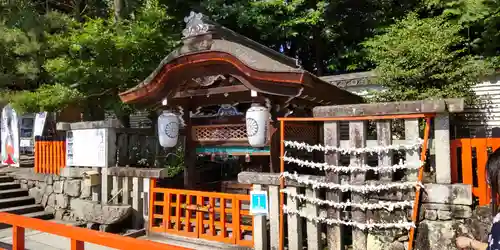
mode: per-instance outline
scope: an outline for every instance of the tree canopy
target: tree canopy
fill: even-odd
[[[319,75],[339,74],[360,71],[375,70],[379,83],[391,90],[377,95],[376,100],[405,100],[444,97],[473,97],[470,86],[483,76],[492,73],[499,66],[500,44],[500,2],[491,0],[405,0],[396,2],[375,0],[341,0],[337,1],[271,0],[262,1],[188,0],[179,1],[163,0],[86,0],[74,1],[0,0],[0,100],[9,101],[21,112],[54,111],[73,103],[87,107],[113,111],[119,116],[127,116],[132,110],[118,102],[117,93],[136,84],[145,78],[169,52],[179,43],[184,17],[192,10],[201,12],[220,24],[298,60],[305,69]]]

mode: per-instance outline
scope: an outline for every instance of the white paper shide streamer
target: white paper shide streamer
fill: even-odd
[[[415,227],[414,223],[406,221],[401,220],[396,222],[380,222],[378,223],[371,221],[364,223],[357,222],[349,220],[341,220],[333,218],[328,218],[324,216],[313,216],[302,211],[297,210],[289,207],[285,205],[283,208],[284,213],[298,215],[301,217],[305,218],[310,221],[321,223],[325,223],[329,225],[343,225],[350,226],[358,228],[362,230],[385,229],[397,228],[400,229],[409,229]]]
[[[343,192],[353,192],[365,194],[397,189],[398,190],[404,190],[424,186],[419,182],[370,182],[356,185],[348,183],[341,183],[329,182],[322,178],[318,179],[300,175],[297,173],[283,172],[281,177],[315,189],[324,189],[335,190]],[[324,171],[329,171],[337,173],[351,173],[372,171],[376,173],[388,173],[395,172],[399,170],[417,170],[423,166],[423,162],[407,162],[401,161],[395,165],[375,166],[371,166],[363,164],[344,166],[331,165],[327,163],[304,160],[285,153],[282,157],[284,162],[298,165],[299,167],[316,169]],[[381,210],[393,211],[396,209],[403,209],[412,207],[415,202],[411,200],[397,201],[380,201],[374,202],[366,201],[354,202],[349,200],[345,201],[339,201],[325,200],[300,194],[288,189],[284,189],[280,191],[288,196],[287,197],[298,202],[306,203],[338,209]],[[386,229],[394,228],[399,229],[408,229],[415,227],[414,223],[405,220],[397,221],[378,221],[376,222],[372,220],[360,222],[338,218],[330,218],[323,215],[310,214],[305,210],[284,205],[283,209],[284,213],[291,215],[296,215],[305,218],[310,221],[332,225],[344,225],[354,227],[363,230]],[[321,151],[325,153],[336,152],[343,154],[357,155],[362,154],[374,154],[387,153],[391,151],[398,150],[414,151],[419,150],[423,143],[423,139],[419,139],[414,142],[406,144],[358,148],[346,148],[324,145],[311,145],[303,142],[291,141],[284,141],[285,147],[300,150],[304,150],[308,152]]]
[[[308,167],[326,171],[342,172],[346,173],[353,172],[361,172],[374,171],[375,173],[382,172],[394,172],[398,170],[406,169],[410,169],[417,170],[424,164],[420,161],[412,164],[401,161],[397,164],[389,166],[370,166],[365,164],[356,166],[355,165],[345,166],[339,166],[331,165],[327,163],[321,163],[305,160],[303,160],[293,157],[287,155],[286,151],[283,160],[288,163],[293,163],[298,165],[301,167]]]
[[[302,150],[305,150],[309,152],[315,151],[332,152],[339,152],[343,154],[358,154],[367,153],[371,154],[378,153],[386,153],[393,150],[416,150],[420,148],[423,143],[423,140],[419,138],[414,143],[402,144],[398,144],[385,146],[381,146],[360,148],[348,148],[338,147],[326,145],[326,146],[318,144],[314,145],[308,144],[304,142],[290,141],[284,141],[285,148],[286,147]]]
[[[315,180],[308,177],[301,176],[295,172],[296,173],[283,172],[282,177],[296,181],[299,183],[312,186],[312,188],[317,189],[323,188],[330,189],[335,190],[333,189],[339,190],[343,192],[347,192],[351,191],[365,194],[372,192],[377,192],[394,189],[406,189],[413,188],[417,186],[422,186],[421,182],[402,182],[380,183],[375,183],[360,185],[344,184],[340,184],[331,182],[327,182]]]
[[[376,203],[368,203],[370,202],[362,203],[355,203],[350,201],[342,202],[336,202],[329,200],[324,200],[317,198],[311,197],[301,194],[297,194],[286,189],[280,191],[284,193],[289,197],[296,200],[322,206],[327,206],[332,207],[338,209],[346,209],[350,207],[359,209],[364,210],[372,210],[383,209],[388,211],[392,211],[396,209],[406,208],[413,206],[414,202],[406,200],[407,201],[398,201],[394,202],[390,201],[379,201]]]

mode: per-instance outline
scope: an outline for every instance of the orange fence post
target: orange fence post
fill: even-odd
[[[22,227],[14,225],[12,229],[13,231],[13,238],[12,249],[15,250],[24,250],[25,248],[25,229]]]
[[[65,140],[62,140],[61,143],[61,149],[60,147],[62,158],[62,163],[63,169],[66,165],[66,144]]]
[[[38,142],[37,137],[35,137],[34,148],[34,163],[35,173],[39,173],[39,164],[38,160],[39,158],[39,154],[37,153],[38,149]]]
[[[474,185],[473,184],[473,179],[472,150],[471,139],[461,139],[462,149],[462,179],[464,184]]]
[[[59,174],[62,166],[61,167],[61,162],[60,145],[61,147],[59,139],[55,141],[54,142],[54,153],[56,157],[55,158],[55,170],[53,174]]]
[[[48,164],[48,160],[50,156],[48,148],[49,145],[47,141],[44,141],[43,144],[44,145],[43,148],[44,156],[45,156],[43,160],[43,173],[47,173],[49,165]]]
[[[84,242],[73,239],[71,239],[71,250],[84,250]]]
[[[54,150],[54,139],[50,138],[52,139],[48,142],[49,150],[48,149],[50,158],[48,158],[49,162],[49,172],[47,173],[51,174],[55,172],[55,158],[56,156]]]
[[[284,202],[284,193],[280,191],[280,199],[279,197],[280,203],[279,225],[279,250],[284,250],[284,216],[283,212]],[[285,129],[285,121],[280,119],[280,173],[283,174],[285,169],[285,166],[283,157],[285,153],[284,139]],[[280,190],[284,190],[284,178],[280,178]]]
[[[452,140],[450,144],[451,171],[451,175],[452,183],[457,183],[458,181],[458,158],[457,151],[461,144],[459,140]]]
[[[426,152],[427,152],[430,130],[431,122],[431,118],[425,118],[426,124],[424,130],[424,141],[422,146],[421,155],[421,162],[425,162],[427,157]],[[413,205],[412,220],[416,227],[418,221],[420,196],[421,187],[417,184],[416,189],[415,200]],[[415,232],[416,228],[411,226],[409,234],[408,249],[411,250],[413,249],[414,240]],[[424,167],[425,166],[421,165],[418,171],[418,182],[422,182],[424,171]]]
[[[484,205],[489,204],[489,200],[487,198],[487,194],[488,186],[486,180],[485,168],[487,160],[488,154],[487,149],[488,151],[486,139],[481,140],[477,140],[475,141],[477,161],[477,182],[478,186],[477,190],[477,194],[479,198],[479,204]]]

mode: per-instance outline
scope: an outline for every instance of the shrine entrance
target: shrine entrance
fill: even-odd
[[[180,133],[184,138],[184,190],[164,188],[152,181],[150,185],[149,230],[154,233],[170,233],[245,246],[252,246],[252,219],[248,210],[250,186],[237,183],[237,175],[240,171],[279,172],[279,134],[278,117],[293,116],[311,116],[313,106],[358,103],[364,101],[361,97],[333,86],[301,68],[296,60],[214,23],[203,16],[192,12],[186,19],[186,27],[183,32],[183,44],[166,56],[155,71],[145,80],[133,88],[121,93],[120,98],[124,103],[155,108],[160,112],[164,110],[177,113],[181,122]],[[264,133],[267,139],[265,144],[258,147],[250,146],[245,115],[249,109],[255,105],[264,108],[269,116],[268,122],[264,122]],[[313,143],[318,143],[320,127],[314,124],[284,127],[286,139]]]

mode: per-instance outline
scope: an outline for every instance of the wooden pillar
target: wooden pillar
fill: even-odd
[[[419,138],[419,120],[417,119],[406,119],[405,122],[405,140],[406,140],[408,144],[415,143],[418,138]],[[406,153],[406,157],[405,159],[407,164],[416,164],[421,161],[420,160],[420,155],[418,150],[407,150]],[[408,171],[407,174],[407,180],[410,181],[417,181],[418,179],[418,172],[416,171]],[[444,154],[443,157],[447,157]]]
[[[329,146],[340,147],[340,122],[325,122],[323,128],[324,144]],[[327,228],[327,244],[329,249],[336,249],[340,250],[344,249],[344,245],[342,240],[344,235],[342,226],[336,225],[329,225]],[[338,152],[328,152],[325,156],[325,162],[331,165],[339,165],[340,160],[340,156]],[[342,192],[339,190],[328,190],[326,194],[326,199],[336,202],[342,202]],[[340,183],[340,177],[338,173],[331,171],[327,171],[326,176],[329,182]],[[341,219],[341,211],[332,207],[328,207],[328,217],[334,219]]]
[[[366,146],[367,130],[366,121],[350,121],[349,125],[349,129],[350,147],[357,148],[365,148]],[[364,231],[357,228],[353,228],[352,233],[353,245],[352,250],[367,250],[367,235]],[[350,161],[351,165],[358,166],[366,164],[366,160],[367,156],[366,153],[356,154],[352,153]],[[360,185],[364,184],[366,179],[365,172],[352,172],[351,175],[351,183],[354,185]],[[352,217],[353,221],[360,223],[366,223],[366,215],[364,210],[352,208]],[[366,200],[366,196],[360,193],[353,192],[351,195],[352,201],[356,203],[362,203]]]
[[[450,122],[449,113],[441,113],[436,116],[434,120],[435,153],[436,157],[436,183],[445,184],[452,184],[451,175],[451,166],[450,133]]]
[[[196,173],[195,169],[196,165],[196,150],[195,145],[192,140],[192,124],[190,116],[190,111],[189,106],[184,106],[184,113],[183,117],[185,124],[184,131],[185,129],[184,152],[184,161],[185,165],[184,172],[184,188],[191,189],[193,188],[197,179],[195,175]]]
[[[280,172],[280,139],[279,124],[278,120],[277,120],[279,116],[278,112],[274,109],[271,109],[270,113],[271,117],[271,121],[269,125],[270,127],[270,162],[270,173],[275,173]]]

